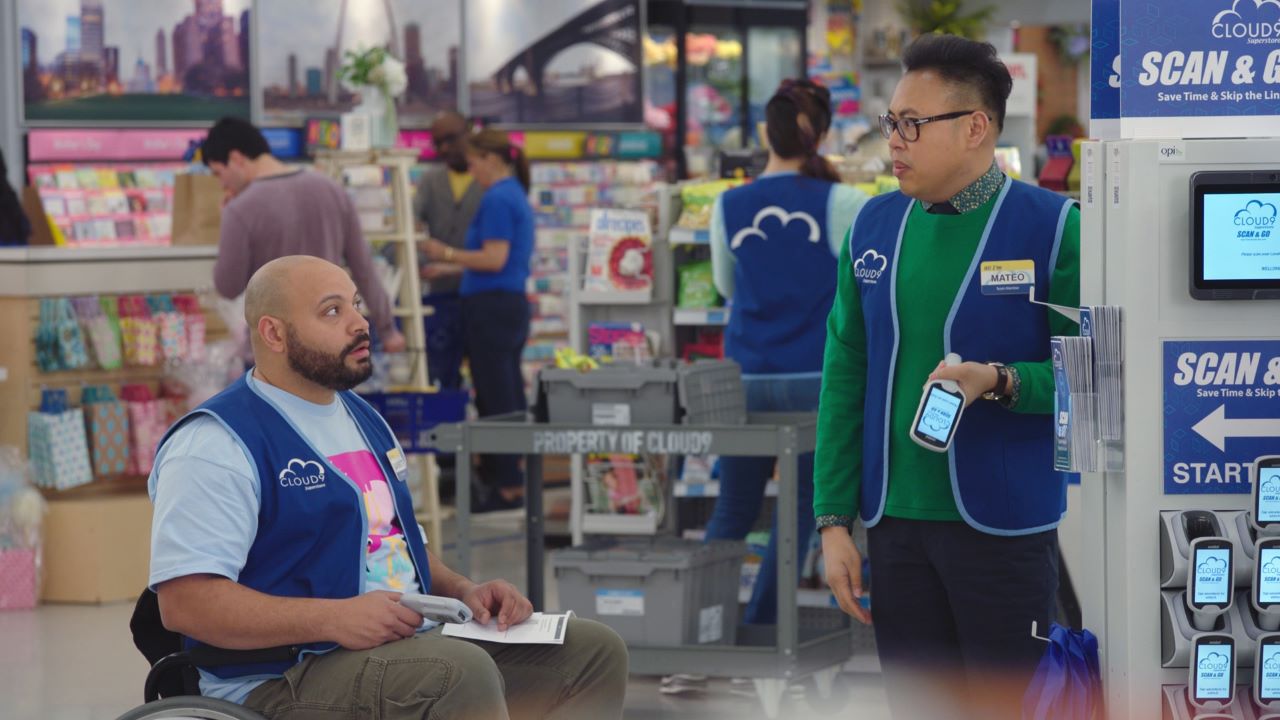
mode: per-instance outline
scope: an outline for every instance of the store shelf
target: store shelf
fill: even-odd
[[[709,309],[677,309],[674,314],[673,323],[677,326],[725,326],[729,323],[730,312],[728,308],[711,308]]]
[[[720,486],[720,481],[696,482],[681,482],[676,483],[674,487],[674,495],[678,498],[710,498],[719,496]],[[766,497],[778,497],[778,485],[776,481],[770,481],[766,487]]]
[[[658,528],[658,519],[656,515],[614,515],[584,514],[582,520],[583,532],[587,534],[632,535],[652,535],[656,533]]]
[[[364,236],[367,241],[373,243],[398,243],[405,242],[405,237],[401,234],[388,231],[378,231],[374,232],[365,232]],[[420,233],[415,233],[413,237],[414,241],[421,242],[427,239],[425,235]]]
[[[674,227],[669,232],[669,243],[674,246],[677,245],[710,245],[710,235],[709,230],[698,230],[686,228]]]
[[[653,293],[651,288],[646,290],[601,292],[597,291],[577,291],[576,300],[583,305],[645,305],[653,303]]]

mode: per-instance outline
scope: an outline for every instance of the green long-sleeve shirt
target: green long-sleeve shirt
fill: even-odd
[[[922,385],[944,355],[944,326],[997,199],[994,195],[976,209],[961,215],[929,214],[918,201],[912,209],[897,264],[900,341],[892,395],[889,448],[889,482],[885,515],[906,519],[944,521],[961,520],[951,486],[946,455],[925,450],[908,439]],[[886,382],[886,378],[867,378],[867,341],[860,295],[851,268],[848,242],[841,252],[837,295],[828,323],[815,462],[815,516],[852,518],[858,515],[862,472],[864,411],[867,382]],[[1048,293],[1048,302],[1069,307],[1079,306],[1079,209],[1071,209],[1065,224],[1064,235]],[[1021,397],[1012,411],[1029,414],[1052,414],[1054,386],[1050,359],[1012,364],[1021,377]],[[1077,335],[1077,324],[1055,312],[1050,313],[1050,332],[1055,335]],[[982,361],[997,361],[1001,358],[971,358]]]

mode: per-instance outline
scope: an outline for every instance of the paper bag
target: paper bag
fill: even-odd
[[[220,237],[220,221],[223,198],[223,191],[218,180],[213,175],[179,174],[175,177],[172,223],[172,245],[217,245]]]

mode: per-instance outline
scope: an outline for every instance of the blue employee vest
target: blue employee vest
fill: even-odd
[[[971,361],[1040,362],[1050,358],[1049,309],[1029,302],[1026,295],[983,295],[980,265],[987,262],[1033,260],[1037,300],[1046,298],[1072,200],[1007,178],[945,327],[945,349]],[[1056,528],[1066,510],[1066,476],[1053,469],[1053,423],[1051,415],[1015,414],[996,403],[977,400],[964,413],[948,457],[953,492],[960,514],[972,528],[994,535],[1024,535]],[[865,525],[874,526],[884,514],[888,480],[890,406],[899,346],[898,314],[912,310],[898,306],[899,295],[910,296],[911,288],[898,289],[896,263],[914,201],[897,191],[871,200],[858,217],[850,241],[851,261],[863,308],[868,346],[861,513]],[[911,442],[905,436],[893,442]]]
[[[834,300],[838,271],[838,258],[833,254],[827,228],[830,196],[834,183],[791,174],[764,178],[725,193],[721,200],[727,241],[735,258],[733,307],[725,339],[725,354],[739,363],[746,374],[820,373],[826,338],[826,321]]]
[[[368,524],[361,490],[308,442],[287,417],[242,378],[173,425],[160,445],[190,418],[208,414],[228,429],[252,458],[261,490],[257,533],[237,582],[249,588],[273,596],[321,599],[346,599],[364,593]],[[409,489],[391,465],[387,454],[398,447],[388,425],[367,403],[352,392],[338,393],[388,480],[399,523],[423,592],[430,593],[431,579],[425,546],[417,528]],[[334,642],[299,645],[299,655],[291,662],[201,668],[223,679],[277,677],[308,654],[325,653],[338,647]],[[199,643],[185,638],[186,648]]]

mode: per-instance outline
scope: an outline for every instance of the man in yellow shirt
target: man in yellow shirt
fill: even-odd
[[[480,205],[484,190],[471,179],[462,143],[469,131],[469,123],[458,113],[450,111],[437,116],[431,127],[433,141],[442,164],[427,171],[418,184],[415,200],[415,214],[424,225],[429,236],[459,250],[464,249],[467,231]],[[446,263],[431,263],[422,265],[422,277],[426,284],[424,288],[424,305],[434,308],[434,314],[426,319],[427,350],[430,377],[445,389],[460,388],[460,368],[463,355],[463,333],[458,293],[462,268]]]

